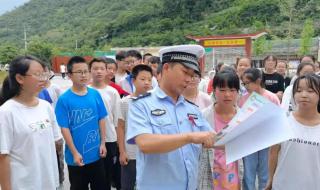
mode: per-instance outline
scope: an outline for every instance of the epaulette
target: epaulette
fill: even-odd
[[[186,101],[191,104],[197,107],[199,107],[199,106],[185,98]]]
[[[138,97],[132,97],[133,102],[134,101],[147,97],[151,95],[150,91],[149,93],[148,91],[147,93],[139,95]]]

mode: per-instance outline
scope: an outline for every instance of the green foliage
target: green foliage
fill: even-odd
[[[301,43],[299,51],[300,56],[301,55],[306,55],[310,53],[310,47],[312,42],[312,38],[314,35],[314,26],[312,19],[307,19],[304,24],[304,26],[301,35]]]
[[[53,55],[53,45],[41,40],[35,39],[28,44],[28,48],[26,54],[29,54],[34,56],[47,63],[50,63],[50,61]]]
[[[271,45],[268,41],[266,36],[263,36],[253,41],[253,54],[259,56],[264,55],[265,53],[271,49]],[[262,22],[259,21],[255,21],[253,27],[253,32],[255,32],[265,30],[265,27]]]
[[[162,46],[174,44],[189,43],[185,35],[211,35],[245,33],[252,31],[252,26],[257,22],[261,22],[275,38],[300,38],[301,24],[308,18],[312,18],[316,23],[320,23],[320,0],[314,0],[200,0],[181,0],[177,1],[169,0],[93,0],[89,1],[83,0],[30,0],[27,4],[7,14],[0,16],[0,41],[17,44],[17,48],[23,48],[23,25],[26,25],[28,42],[32,43],[33,38],[52,44],[52,55],[64,51],[74,51],[76,41],[80,42],[77,50],[80,54],[93,52],[91,50],[102,49],[117,46],[123,47],[134,46]],[[320,29],[315,28],[315,35],[320,35]]]
[[[0,46],[0,64],[9,64],[12,59],[16,57],[16,56],[20,54],[18,49],[17,49],[15,45],[11,44],[2,44],[4,45]]]

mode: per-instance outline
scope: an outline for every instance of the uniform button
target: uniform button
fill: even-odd
[[[182,121],[179,121],[180,126],[182,123]]]

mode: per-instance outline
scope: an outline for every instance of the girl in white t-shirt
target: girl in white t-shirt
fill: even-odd
[[[36,58],[29,56],[21,56],[13,60],[10,65],[8,75],[3,84],[1,92],[0,123],[0,166],[1,170],[0,183],[2,190],[13,189],[11,190],[26,189],[42,189],[55,190],[59,183],[55,143],[62,138],[60,131],[57,125],[53,109],[49,103],[37,97],[39,93],[44,87],[49,77],[44,71],[44,65]]]
[[[280,144],[272,147],[270,152],[269,167],[269,172],[270,176],[266,190],[299,190],[303,189],[312,190],[320,190],[320,112],[320,104],[319,100],[320,96],[320,77],[314,74],[307,74],[297,78],[293,86],[293,94],[294,100],[297,106],[297,110],[293,112],[289,117],[290,126],[295,134],[294,138]]]

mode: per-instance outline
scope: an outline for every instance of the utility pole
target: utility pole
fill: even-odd
[[[26,27],[24,23],[24,45],[25,53],[27,50],[27,36]]]
[[[76,40],[76,44],[75,48],[77,51],[78,47],[78,40]]]

